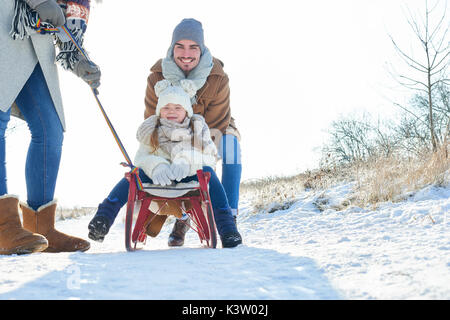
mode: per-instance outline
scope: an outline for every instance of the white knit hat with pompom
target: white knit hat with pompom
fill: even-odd
[[[160,109],[169,103],[178,104],[182,106],[186,110],[188,117],[192,117],[193,111],[191,102],[191,98],[196,94],[196,91],[191,80],[184,79],[180,81],[180,86],[172,86],[170,82],[164,79],[156,83],[155,87],[154,87],[158,100],[155,113],[160,116]]]

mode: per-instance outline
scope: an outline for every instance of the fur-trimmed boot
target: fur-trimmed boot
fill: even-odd
[[[48,242],[44,236],[25,230],[22,226],[18,209],[18,203],[19,201],[17,197],[12,195],[4,195],[0,197],[0,254],[6,255],[11,254],[26,254],[43,251],[47,248]]]
[[[23,215],[23,224],[24,228],[30,231],[41,234],[47,238],[48,242],[48,247],[44,252],[64,252],[85,251],[90,248],[90,243],[82,239],[65,234],[56,230],[54,226],[56,209],[57,205],[56,201],[52,201],[40,207],[35,211],[26,204],[24,203],[20,203]]]

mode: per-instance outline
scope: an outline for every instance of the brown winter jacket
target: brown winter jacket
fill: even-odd
[[[235,125],[234,120],[231,116],[229,80],[227,75],[223,69],[223,64],[219,59],[213,58],[213,67],[204,86],[197,91],[197,102],[193,107],[194,114],[199,114],[203,116],[210,129],[217,129],[223,134],[230,134],[234,135],[240,139],[239,133]],[[150,70],[151,72],[147,80],[147,86],[145,100],[145,107],[144,118],[146,119],[155,113],[158,98],[155,93],[154,87],[157,82],[164,79],[162,72],[162,59],[159,59]],[[214,136],[213,132],[210,133]]]

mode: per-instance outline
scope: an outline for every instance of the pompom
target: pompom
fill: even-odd
[[[164,79],[160,81],[159,81],[156,83],[154,88],[156,96],[159,97],[162,92],[171,85],[170,81]]]
[[[191,98],[195,96],[197,91],[197,90],[193,81],[191,80],[186,79],[182,79],[181,81],[180,79],[180,85],[189,96]]]

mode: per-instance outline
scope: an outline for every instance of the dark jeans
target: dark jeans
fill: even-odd
[[[28,205],[35,210],[41,206],[53,200],[61,156],[63,139],[63,129],[54,105],[42,71],[38,63],[17,97],[15,102],[23,115],[28,125],[31,135],[31,141],[29,145],[26,161],[25,172]],[[8,194],[7,188],[5,137],[5,133],[11,114],[11,109],[5,112],[0,112],[0,195]]]

